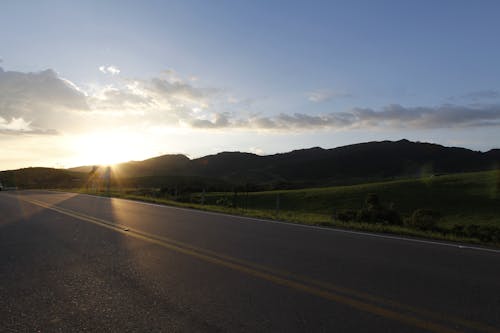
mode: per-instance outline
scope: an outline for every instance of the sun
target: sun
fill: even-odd
[[[82,165],[112,165],[117,163],[129,161],[135,158],[140,147],[138,147],[138,143],[135,137],[132,133],[124,132],[98,132],[83,135],[76,138],[72,144],[72,148],[75,153],[74,163]]]

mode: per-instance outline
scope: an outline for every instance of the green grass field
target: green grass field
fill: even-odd
[[[437,176],[415,179],[347,186],[244,193],[206,193],[203,206],[201,203],[203,194],[197,193],[183,197],[183,203],[169,198],[159,197],[154,191],[139,193],[135,190],[112,191],[109,195],[119,197],[240,215],[282,220],[291,222],[327,226],[333,226],[361,230],[392,233],[499,245],[500,241],[482,236],[476,232],[464,234],[456,231],[457,226],[467,227],[472,225],[476,228],[485,228],[482,233],[500,232],[500,170],[493,171]],[[334,218],[335,212],[346,210],[357,210],[363,207],[366,198],[369,193],[377,194],[382,204],[394,207],[406,221],[414,211],[423,208],[439,212],[442,216],[434,230],[420,230],[404,225],[385,225],[352,221],[348,222],[340,222]],[[277,210],[277,200],[279,200],[279,210]]]
[[[500,171],[494,171],[429,177],[427,178],[348,186],[304,189],[300,190],[276,191],[245,193],[211,193],[206,195],[206,204],[214,204],[223,196],[240,207],[260,210],[275,211],[277,198],[279,195],[279,205],[281,213],[312,213],[331,217],[336,210],[359,209],[363,206],[364,200],[369,193],[376,193],[382,202],[388,205],[393,204],[394,208],[404,216],[409,216],[415,209],[426,208],[441,212],[443,216],[442,226],[449,226],[460,223],[467,224],[471,223],[500,226]]]

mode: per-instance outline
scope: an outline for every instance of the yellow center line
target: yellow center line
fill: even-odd
[[[302,277],[283,271],[273,269],[243,260],[207,250],[197,248],[188,244],[151,234],[122,225],[49,204],[41,201],[22,198],[23,200],[44,208],[48,209],[128,235],[169,249],[181,253],[221,266],[225,267],[293,289],[307,293],[350,306],[357,309],[410,325],[434,332],[458,332],[453,329],[440,324],[417,318],[411,315],[405,314],[367,303],[366,300],[379,303],[415,313],[435,320],[451,322],[458,325],[490,333],[499,333],[500,331],[493,327],[484,324],[453,317],[436,314],[430,311],[421,309],[353,290]],[[337,293],[352,294],[351,297]],[[354,299],[352,296],[362,299],[366,301]]]

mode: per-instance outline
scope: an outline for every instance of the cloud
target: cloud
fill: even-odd
[[[243,124],[253,128],[294,130],[307,129],[423,129],[479,127],[486,126],[500,126],[500,105],[486,105],[473,107],[452,105],[444,105],[436,107],[404,107],[394,103],[378,111],[370,108],[355,108],[347,112],[332,113],[316,115],[309,115],[301,113],[289,114],[282,114],[272,117],[259,117],[251,118]]]
[[[500,105],[486,105],[466,106],[447,104],[436,107],[414,107],[406,108],[397,104],[386,106],[382,111],[377,112],[371,109],[357,109],[353,110],[353,114],[357,117],[357,125],[362,126],[368,126],[372,124],[376,126],[383,126],[401,128],[416,128],[420,129],[433,128],[458,128],[488,126],[500,126]]]
[[[44,134],[53,135],[58,134],[56,130],[50,129],[45,130],[32,127],[30,122],[26,122],[23,118],[13,118],[9,121],[1,117],[0,118],[0,134],[9,134],[13,135],[28,134]]]
[[[120,69],[118,67],[111,65],[109,65],[107,66],[104,65],[99,67],[99,71],[100,71],[105,74],[107,74],[116,75],[120,73]]]
[[[42,133],[58,126],[64,118],[64,113],[69,110],[74,111],[88,111],[87,96],[74,84],[66,79],[59,77],[57,73],[50,69],[38,72],[28,73],[13,71],[4,71],[0,66],[0,117],[9,124],[18,124],[20,118],[31,125],[32,133],[38,132]]]
[[[203,101],[207,101],[207,97],[211,96],[217,92],[217,89],[199,88],[185,82],[177,81],[171,82],[171,81],[159,78],[154,78],[148,81],[138,81],[141,87],[145,92],[165,100],[177,99],[178,100],[194,103],[198,103]]]
[[[50,69],[32,73],[5,71],[0,67],[0,116],[2,120],[2,133],[37,133],[41,134],[54,133],[54,128],[61,132],[85,131],[91,128],[102,128],[133,123],[139,126],[150,124],[176,127],[182,124],[199,128],[212,128],[226,126],[223,104],[227,104],[226,97],[217,89],[194,86],[189,80],[185,81],[171,75],[143,79],[115,78],[112,83],[105,86],[89,86],[84,90],[68,80],[59,76],[55,71]],[[13,129],[14,124],[19,124],[19,118],[25,122],[24,128]],[[110,66],[101,69],[106,72],[110,72]]]
[[[220,112],[223,98],[217,89],[197,87],[186,81],[161,77],[155,77],[148,79],[124,79],[111,86],[104,87],[94,91],[88,97],[89,105],[94,114],[101,114],[101,119],[112,114],[120,118],[124,123],[128,121],[140,124],[147,123],[157,125],[176,127],[181,124],[198,128],[213,128],[225,126],[223,115],[219,117],[215,115]]]
[[[223,128],[230,127],[231,125],[229,121],[228,114],[224,113],[215,113],[212,120],[204,119],[194,119],[189,122],[189,126],[196,128]]]
[[[341,92],[329,90],[316,90],[318,91],[314,91],[307,93],[307,94],[309,101],[318,103],[323,102],[330,100],[334,98],[341,98],[352,97],[352,95],[345,92]]]
[[[118,126],[133,126],[141,128],[186,126],[194,129],[213,130],[230,129],[291,131],[361,129],[409,129],[464,128],[491,126],[500,126],[500,104],[474,104],[464,105],[448,104],[432,107],[406,107],[396,103],[379,109],[367,108],[354,108],[340,112],[310,114],[305,112],[272,114],[251,112],[259,105],[251,101],[234,97],[222,90],[198,86],[193,82],[163,74],[148,79],[114,78],[113,83],[105,86],[94,86],[83,89],[49,69],[41,72],[29,73],[6,71],[0,68],[0,134],[51,134],[111,128]],[[326,95],[316,96],[316,100],[324,99]]]
[[[139,91],[132,85],[126,85],[119,88],[112,86],[101,87],[95,91],[87,98],[90,109],[97,111],[103,111],[114,110],[122,113],[126,110],[135,110],[140,111],[153,105],[154,102],[152,97]]]
[[[193,127],[200,128],[231,128],[296,131],[323,129],[339,130],[346,129],[417,129],[464,128],[492,126],[500,126],[500,105],[486,105],[473,107],[452,105],[444,105],[436,107],[404,107],[396,103],[385,107],[381,110],[376,110],[369,108],[354,108],[349,111],[312,115],[301,113],[288,114],[284,113],[273,116],[265,116],[257,115],[246,118],[231,117],[228,113],[214,115],[214,120],[194,120],[188,123]]]
[[[182,105],[203,108],[207,106],[218,92],[217,89],[196,87],[189,83],[177,79],[173,81],[157,77],[149,79],[125,79],[122,83],[111,86],[102,87],[99,91],[94,91],[90,98],[93,102],[92,108],[97,109],[104,104],[115,105],[119,108],[125,104],[134,105],[137,107],[150,107],[159,109]]]
[[[249,150],[251,153],[258,155],[264,155],[264,150],[258,147],[250,147]]]

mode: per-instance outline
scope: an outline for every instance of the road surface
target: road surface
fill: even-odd
[[[48,191],[14,191],[0,193],[0,332],[75,332],[79,331],[144,332],[500,332],[500,251],[445,243],[272,222],[122,200]]]

